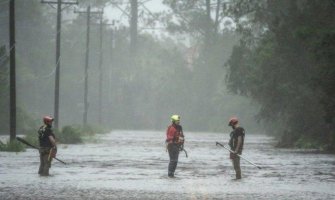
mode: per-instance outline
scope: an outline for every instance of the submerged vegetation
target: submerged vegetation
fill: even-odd
[[[73,125],[71,126],[64,126],[61,131],[56,130],[55,132],[56,138],[57,143],[62,144],[77,144],[82,143],[86,141],[90,141],[91,142],[95,140],[94,137],[97,133],[106,133],[107,131],[101,128],[96,127],[88,125],[86,126],[77,125]],[[4,144],[1,140],[0,143],[0,151],[17,152],[19,152],[24,151],[27,146],[16,140],[10,141],[9,140],[5,143]],[[24,137],[25,140],[34,146],[38,147],[39,146],[37,130],[30,129],[32,130],[28,131],[27,130],[27,134]]]
[[[77,144],[82,143],[87,140],[88,140],[98,133],[103,133],[107,132],[107,131],[101,128],[96,127],[88,125],[87,126],[75,125],[67,125],[69,126],[64,126],[60,131],[56,130],[54,132],[56,139],[57,143],[64,144]],[[38,137],[37,130],[31,130],[25,135],[25,139],[30,143],[36,146],[40,146],[38,144]]]
[[[74,125],[70,126],[64,126],[60,132],[59,130],[56,134],[57,141],[59,141],[59,143],[66,144],[73,144],[82,143],[87,140],[89,140],[98,133],[106,133],[107,131],[102,129],[102,128],[97,127],[88,125],[84,126],[78,125]]]
[[[0,151],[13,152],[20,152],[25,151],[25,146],[21,143],[18,141],[15,140],[11,141],[7,141],[7,143],[4,143],[0,141]]]

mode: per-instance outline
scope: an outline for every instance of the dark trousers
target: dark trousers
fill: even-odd
[[[234,156],[234,158],[232,160],[233,166],[236,173],[236,179],[241,179],[241,174],[240,161],[240,157],[238,156]]]
[[[168,175],[170,176],[174,176],[174,173],[176,169],[178,161],[179,153],[179,146],[176,144],[172,143],[168,145],[168,149],[170,161],[169,160],[168,171]]]
[[[40,152],[40,164],[38,173],[43,176],[48,176],[49,174],[49,169],[51,166],[51,158],[49,161],[49,155],[50,149],[44,148],[46,149],[41,149]]]

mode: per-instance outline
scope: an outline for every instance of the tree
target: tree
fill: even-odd
[[[225,22],[222,4],[221,0],[213,1],[208,0],[204,1],[166,1],[163,2],[172,9],[173,13],[167,15],[167,26],[169,31],[178,35],[182,34],[186,37],[191,38],[189,44],[190,48],[196,49],[197,57],[193,59],[192,68],[192,84],[193,88],[189,94],[192,100],[192,107],[189,108],[190,116],[194,128],[201,130],[209,130],[222,131],[225,126],[222,122],[227,120],[233,115],[239,115],[246,126],[250,127],[249,130],[258,131],[255,124],[254,118],[252,113],[257,111],[257,105],[253,105],[242,97],[234,96],[228,93],[224,81],[226,70],[223,66],[229,57],[233,46],[237,43],[239,36],[235,34]]]
[[[328,109],[334,106],[334,93],[330,91],[332,82],[329,76],[333,76],[334,62],[330,56],[334,56],[334,28],[335,24],[333,11],[335,4],[331,1],[307,1],[297,0],[293,1],[287,0],[280,1],[270,0],[253,2],[241,0],[242,1],[234,1],[228,11],[235,19],[242,37],[240,44],[235,48],[228,64],[229,68],[228,83],[231,91],[250,97],[260,103],[262,107],[259,113],[259,119],[265,121],[271,133],[281,138],[281,145],[294,145],[311,144],[328,148],[334,148],[334,113]]]

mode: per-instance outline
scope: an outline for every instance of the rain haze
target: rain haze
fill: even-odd
[[[335,45],[335,4],[330,0],[319,1],[313,0],[266,0],[258,1],[236,0],[65,0],[0,0],[0,164],[0,199],[240,199],[335,199],[335,165],[335,75],[334,71]],[[52,166],[45,175],[42,162]]]

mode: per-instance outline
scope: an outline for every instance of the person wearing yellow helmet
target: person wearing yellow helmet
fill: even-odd
[[[171,119],[172,124],[168,126],[166,134],[166,137],[167,149],[169,153],[169,157],[170,159],[168,167],[168,176],[172,178],[174,175],[177,166],[179,154],[180,147],[184,144],[184,136],[183,132],[182,127],[180,124],[180,116],[178,115],[173,115],[172,114]]]
[[[177,123],[181,122],[180,121],[180,116],[178,115],[172,115],[171,117],[171,121]]]

